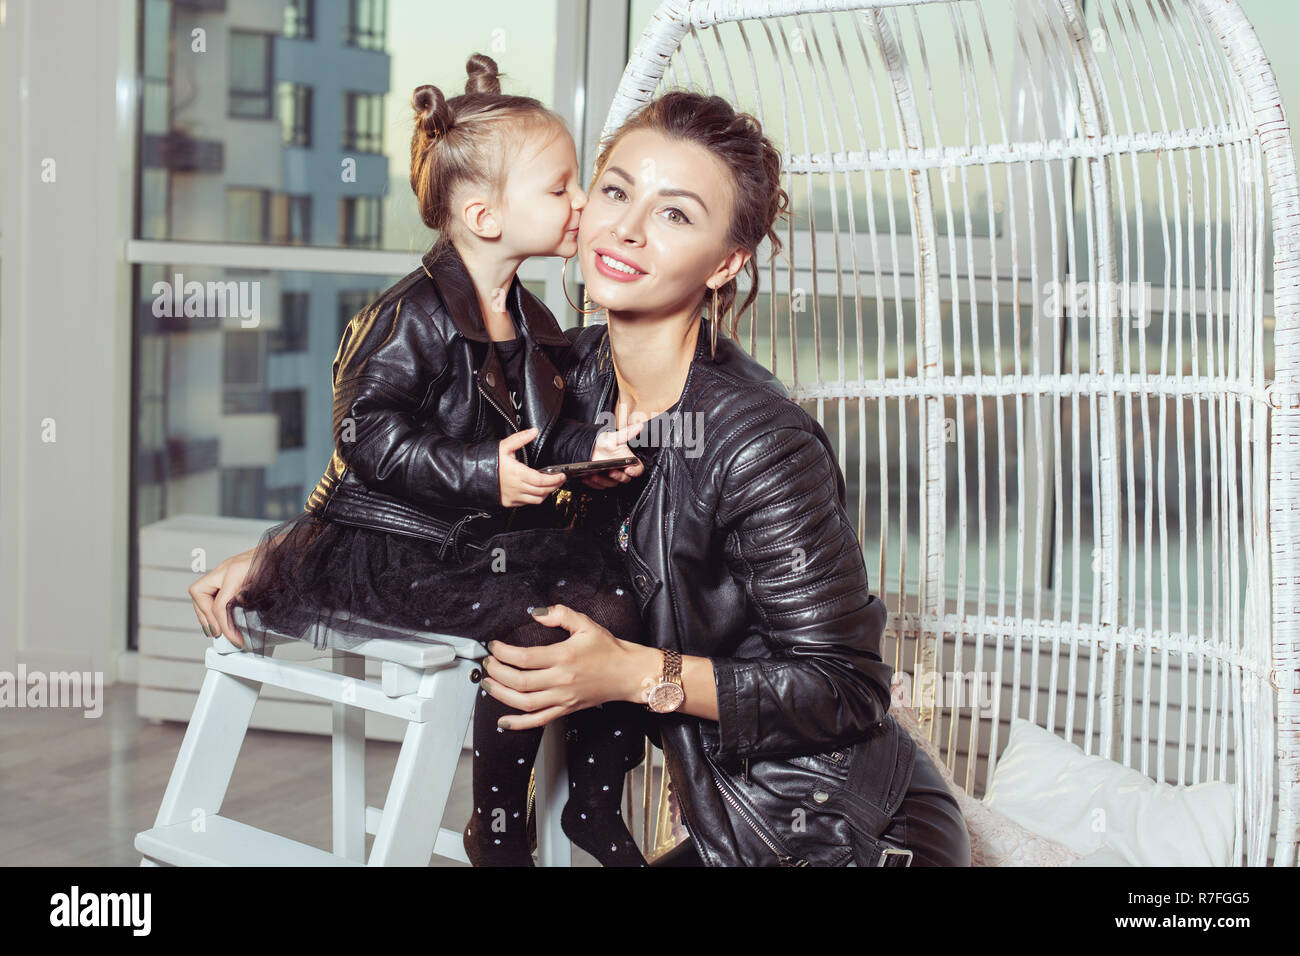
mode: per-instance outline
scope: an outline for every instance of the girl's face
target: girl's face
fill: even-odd
[[[700,145],[671,139],[654,130],[636,130],[624,136],[611,152],[605,166],[593,184],[578,234],[579,264],[592,300],[613,312],[667,316],[695,309],[710,282],[719,285],[741,268],[750,254],[726,245],[731,213],[730,180],[726,166]]]
[[[570,257],[576,253],[578,226],[582,209],[588,198],[581,188],[575,146],[567,131],[548,129],[530,136],[517,160],[511,162],[501,208],[503,244],[511,251],[524,257],[537,255]]]

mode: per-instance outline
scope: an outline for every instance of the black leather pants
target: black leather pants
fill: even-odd
[[[932,760],[918,748],[915,757],[912,777],[906,794],[890,825],[878,839],[887,845],[912,850],[911,866],[970,866],[969,836],[960,808]],[[688,839],[654,861],[651,866],[701,866],[705,864]]]

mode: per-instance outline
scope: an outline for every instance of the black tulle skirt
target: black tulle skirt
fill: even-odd
[[[248,650],[262,653],[287,639],[309,642],[316,648],[350,648],[373,638],[438,642],[440,634],[472,639],[484,644],[496,638],[510,642],[511,633],[531,622],[530,607],[563,604],[590,616],[621,639],[641,640],[639,609],[621,557],[612,541],[597,527],[537,527],[503,532],[489,538],[483,551],[465,547],[463,560],[438,558],[436,541],[336,522],[305,511],[268,529],[261,538],[242,591],[231,601]]]

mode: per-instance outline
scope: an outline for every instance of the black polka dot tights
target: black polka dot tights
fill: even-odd
[[[647,866],[619,811],[625,774],[643,760],[645,739],[635,702],[614,701],[564,716],[565,752],[569,777],[569,796],[561,815],[561,827],[570,840],[606,866]],[[533,866],[527,827],[527,793],[529,777],[545,727],[513,731],[497,727],[499,717],[521,713],[480,688],[474,711],[473,811],[464,831],[464,847],[473,866]],[[504,641],[517,646],[537,646],[560,642],[570,636],[567,630],[529,621]],[[628,605],[610,600],[611,607],[584,611],[619,635],[619,621],[610,627],[609,618],[626,612]]]

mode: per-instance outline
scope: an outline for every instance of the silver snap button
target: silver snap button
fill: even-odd
[[[637,574],[635,577],[635,581],[638,587],[644,587],[646,584],[646,576],[642,574]]]
[[[485,376],[487,382],[489,386],[494,386],[495,382],[493,373],[489,371]]]
[[[557,375],[553,377],[553,381],[557,389],[562,389],[564,384],[563,376]]]
[[[823,803],[829,799],[829,795],[826,791],[814,791],[813,796],[814,802]]]

